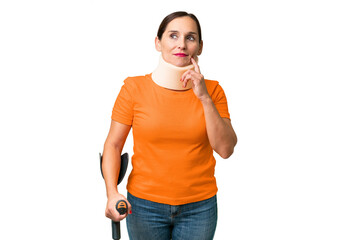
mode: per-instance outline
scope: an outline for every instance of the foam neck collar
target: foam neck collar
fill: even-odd
[[[159,63],[157,67],[152,74],[152,78],[155,83],[160,86],[166,88],[174,90],[186,90],[192,88],[192,82],[190,81],[188,82],[186,87],[184,88],[182,87],[182,83],[180,80],[183,73],[190,69],[194,69],[194,66],[192,64],[184,67],[178,67],[167,62],[163,59],[162,54],[159,59]]]

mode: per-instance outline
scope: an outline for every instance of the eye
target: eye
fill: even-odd
[[[170,38],[175,39],[177,39],[177,35],[176,34],[172,34],[171,33]]]
[[[190,34],[187,38],[188,40],[193,41],[195,40],[195,37],[191,35]]]

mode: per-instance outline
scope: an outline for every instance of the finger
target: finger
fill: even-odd
[[[186,80],[184,80],[182,86],[184,89],[186,86],[188,81]]]
[[[191,73],[190,71],[185,77],[183,81],[183,87],[185,88],[186,87],[188,82],[191,81],[192,78]]]
[[[181,77],[180,81],[184,81],[185,77],[189,74],[190,70],[188,70],[184,72]]]
[[[197,73],[201,73],[200,70],[199,66],[193,57],[191,59],[193,66],[194,64],[195,70]]]
[[[127,213],[130,214],[132,214],[132,207],[130,203],[126,200],[126,201],[128,205],[128,209]]]
[[[105,215],[107,218],[111,218],[111,211],[108,209],[105,210]]]
[[[109,218],[114,221],[120,221],[121,215],[115,210],[117,209],[112,209],[110,208],[106,210],[105,215],[108,219]]]
[[[112,218],[111,218],[112,220],[117,222],[121,221],[127,217],[129,212],[127,212],[124,214],[120,215],[120,213],[115,209],[113,210],[112,211]]]
[[[118,222],[122,220],[124,216],[125,217],[126,216],[122,215],[121,215],[115,210],[116,211],[112,211],[112,220]]]

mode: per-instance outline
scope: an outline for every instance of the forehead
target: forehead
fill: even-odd
[[[173,19],[167,26],[165,31],[171,31],[188,32],[193,32],[198,33],[197,28],[196,22],[190,17],[186,16],[182,17],[181,17]]]

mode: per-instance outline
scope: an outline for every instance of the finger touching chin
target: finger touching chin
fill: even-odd
[[[193,58],[196,62],[197,63],[198,62],[198,58],[197,55],[193,55],[195,56],[192,56],[192,60]]]

